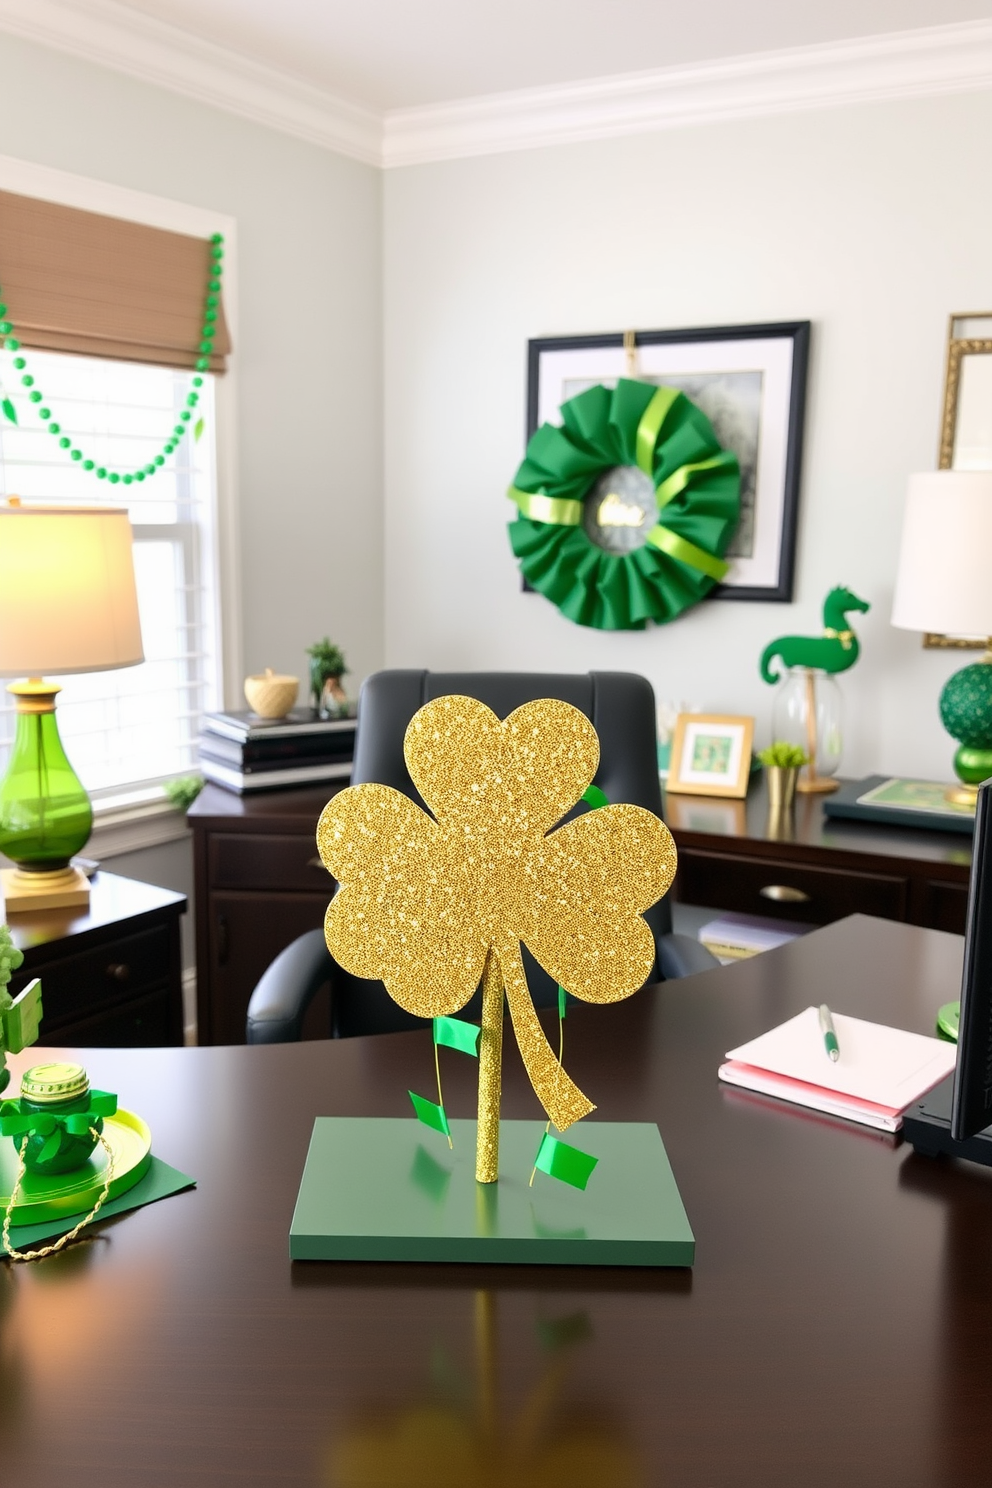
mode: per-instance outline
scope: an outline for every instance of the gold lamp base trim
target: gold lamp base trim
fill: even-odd
[[[85,906],[89,904],[90,886],[86,877],[78,868],[69,867],[49,872],[26,873],[18,869],[0,869],[0,885],[7,914],[58,908]]]
[[[796,791],[803,794],[827,794],[836,791],[839,787],[839,782],[835,779],[829,777],[815,776],[811,778],[801,776],[796,784]]]
[[[950,804],[970,807],[974,810],[977,806],[978,785],[959,784],[955,786],[949,786],[945,792],[945,798]]]

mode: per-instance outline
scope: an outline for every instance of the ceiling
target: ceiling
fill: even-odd
[[[86,0],[63,0],[63,8],[84,14],[115,12],[147,17],[240,56],[380,112],[528,88],[989,18],[992,0],[709,0],[708,4],[677,3],[673,0],[277,0]]]

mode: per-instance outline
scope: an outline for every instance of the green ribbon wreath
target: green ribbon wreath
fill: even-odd
[[[19,1100],[8,1100],[0,1103],[0,1135],[16,1138],[25,1133],[31,1136],[36,1134],[47,1139],[37,1159],[45,1163],[55,1157],[61,1147],[63,1131],[71,1136],[85,1136],[92,1125],[99,1133],[103,1128],[103,1117],[115,1115],[117,1108],[116,1094],[90,1089],[88,1107],[83,1111],[61,1114],[22,1110]]]
[[[700,601],[729,568],[723,557],[740,515],[740,475],[736,455],[721,448],[708,418],[680,390],[622,378],[612,392],[599,384],[561,405],[562,427],[543,424],[532,437],[508,495],[519,507],[519,516],[509,524],[510,542],[527,582],[577,623],[605,630],[643,629],[648,620],[665,623]],[[615,465],[635,466],[654,482],[659,518],[639,548],[624,554],[609,553],[594,543],[583,528],[583,502],[598,479]]]

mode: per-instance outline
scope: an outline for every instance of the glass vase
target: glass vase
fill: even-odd
[[[815,669],[797,667],[790,670],[777,689],[773,707],[773,737],[798,746],[806,752],[809,761],[800,773],[796,788],[801,792],[827,792],[838,788],[833,778],[839,767],[842,750],[842,695],[833,675]]]

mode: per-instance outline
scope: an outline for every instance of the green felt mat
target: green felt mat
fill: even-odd
[[[415,1261],[579,1265],[692,1266],[695,1242],[657,1126],[646,1123],[581,1122],[562,1139],[600,1160],[583,1192],[538,1172],[532,1187],[527,1184],[544,1129],[543,1122],[503,1121],[500,1127],[500,1178],[497,1184],[479,1185],[474,1178],[476,1123],[469,1120],[452,1120],[453,1152],[443,1136],[410,1119],[321,1117],[316,1120],[290,1233],[290,1257],[295,1260]]]
[[[104,1204],[93,1225],[98,1226],[104,1219],[130,1211],[194,1186],[197,1181],[152,1155],[148,1170],[137,1184],[119,1197]],[[82,1216],[78,1214],[42,1224],[11,1226],[9,1233],[12,1246],[17,1250],[30,1249],[39,1243],[60,1236],[72,1229]]]

